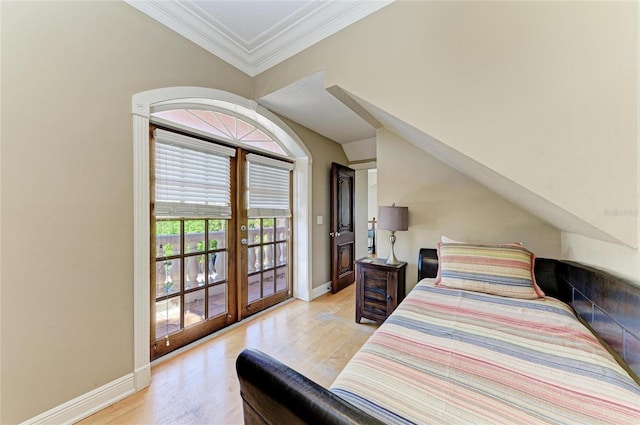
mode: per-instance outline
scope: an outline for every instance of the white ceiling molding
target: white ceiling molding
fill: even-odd
[[[272,67],[342,29],[393,2],[393,0],[307,1],[218,1],[214,2],[193,0],[183,1],[170,1],[124,0],[130,5],[163,24],[252,77]]]

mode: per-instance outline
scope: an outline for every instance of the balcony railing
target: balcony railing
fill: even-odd
[[[204,233],[185,233],[186,264],[184,266],[185,289],[205,285],[205,257],[209,264],[209,284],[223,281],[227,279],[226,236],[226,231],[209,232],[209,243],[216,241],[214,245],[219,251],[207,254],[203,250],[205,240]],[[260,245],[260,229],[248,229],[248,273],[250,274],[287,264],[286,227],[277,227],[274,232],[264,232],[263,241],[264,245]],[[156,284],[158,288],[165,287],[171,283],[180,281],[180,264],[176,267],[176,262],[181,263],[181,259],[170,259],[156,262]],[[180,235],[158,235],[156,239],[156,257],[164,256],[162,248],[170,244],[174,249],[175,254],[180,246]],[[156,296],[164,295],[178,291],[178,287],[171,290],[167,288]],[[277,235],[278,242],[273,243],[273,235]]]

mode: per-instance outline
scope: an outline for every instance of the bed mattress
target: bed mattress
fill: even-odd
[[[640,387],[616,361],[591,332],[578,321],[569,306],[551,297],[533,300],[514,299],[474,292],[436,287],[428,279],[419,283],[348,364],[331,387],[331,391],[352,404],[387,423],[498,424],[554,423],[559,424],[640,424]]]

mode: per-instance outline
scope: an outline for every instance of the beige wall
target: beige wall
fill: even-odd
[[[337,85],[464,154],[632,247],[637,243],[637,218],[628,216],[610,218],[606,209],[636,209],[637,82],[638,2],[418,2],[398,1],[256,77],[255,94],[260,96],[323,69],[327,86]]]
[[[398,259],[408,262],[407,287],[411,289],[417,280],[417,256],[420,248],[435,248],[442,235],[458,240],[484,243],[521,242],[539,257],[558,258],[560,253],[560,231],[537,218],[431,156],[393,133],[383,129],[378,131],[377,155],[378,177],[378,205],[389,205],[393,203],[409,207],[409,231],[396,233],[395,253]],[[377,255],[384,258],[388,256],[390,248],[387,231],[379,230]]]
[[[1,382],[2,424],[21,422],[133,371],[132,143],[131,97],[134,93],[167,86],[205,86],[251,97],[250,78],[122,2],[3,2],[1,27],[2,83],[1,183],[2,203],[2,272],[1,327],[2,335]]]
[[[292,121],[282,118],[285,122],[295,132],[305,145],[313,157],[312,172],[312,208],[311,212],[312,234],[312,249],[311,253],[312,269],[312,283],[313,289],[331,281],[330,256],[330,241],[329,237],[330,227],[330,174],[332,161],[346,166],[348,162],[341,145],[314,132]],[[317,225],[317,216],[323,216],[323,225]]]
[[[562,259],[581,262],[623,277],[635,285],[640,287],[640,251],[629,247],[605,242],[574,233],[562,232]],[[621,208],[611,205],[605,213],[609,220],[632,219],[638,222],[640,236],[640,216],[638,212],[640,208],[640,112],[636,117],[636,145],[637,171],[636,178],[637,202],[635,208]],[[640,38],[636,45],[636,75],[640,82]],[[636,88],[636,101],[640,111],[640,83]],[[636,7],[636,26],[640,25],[640,7]],[[637,33],[640,37],[640,28]],[[608,144],[604,149],[609,149]]]
[[[564,260],[574,261],[586,264],[624,278],[637,286],[640,286],[640,256],[638,250],[615,244],[605,242],[579,235],[566,232],[562,232],[561,242],[562,240],[561,257]]]

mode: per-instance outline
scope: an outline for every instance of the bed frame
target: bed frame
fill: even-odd
[[[536,281],[546,294],[560,299],[573,307],[581,319],[601,340],[633,378],[640,384],[640,300],[640,287],[598,270],[575,263],[541,258],[537,258],[535,266]],[[380,424],[380,421],[354,406],[287,366],[265,354],[253,349],[245,349],[238,357],[236,364],[240,385],[245,424]],[[435,249],[422,248],[418,258],[418,280],[436,277],[438,268],[437,253]]]

